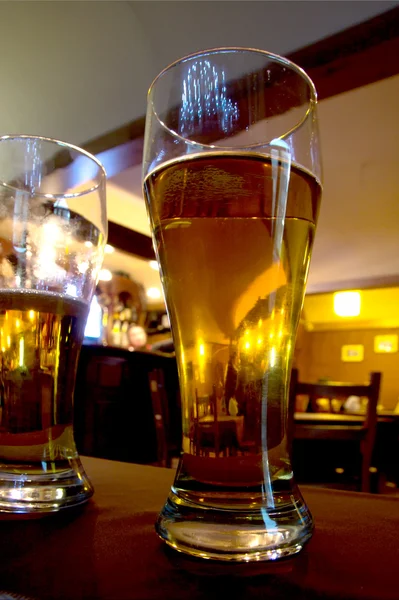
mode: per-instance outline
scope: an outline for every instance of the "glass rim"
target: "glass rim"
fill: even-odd
[[[28,140],[37,140],[58,146],[62,148],[76,152],[79,155],[88,158],[91,162],[97,164],[99,176],[98,174],[99,181],[93,186],[82,191],[71,193],[49,193],[35,192],[31,195],[35,197],[58,200],[63,198],[68,199],[78,198],[89,194],[99,189],[102,184],[106,181],[106,171],[100,160],[95,156],[86,150],[74,144],[54,138],[32,134],[6,134],[0,136],[0,144],[7,141]],[[16,186],[0,181],[0,187],[19,192],[30,193]],[[71,164],[74,162],[72,159]]]
[[[312,113],[317,103],[317,92],[314,83],[305,70],[289,59],[275,53],[260,49],[250,47],[230,46],[223,46],[221,47],[211,48],[194,52],[184,56],[174,61],[165,67],[153,80],[148,90],[147,96],[148,104],[151,104],[152,111],[161,126],[168,131],[176,138],[190,145],[213,149],[236,150],[237,146],[220,146],[216,144],[208,144],[189,139],[184,137],[166,125],[159,116],[155,108],[154,103],[151,98],[156,85],[161,78],[173,68],[190,60],[201,57],[214,54],[231,53],[248,53],[262,55],[269,58],[275,62],[289,67],[299,75],[307,84],[310,91],[310,96],[307,108],[302,118],[289,130],[275,139],[282,140],[290,136],[305,123],[308,118]],[[256,148],[263,147],[270,144],[272,140],[268,142],[259,142],[252,144],[245,145],[244,148]]]

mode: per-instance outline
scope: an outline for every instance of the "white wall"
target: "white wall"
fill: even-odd
[[[130,5],[125,2],[35,2],[0,2],[0,21],[1,25],[0,46],[0,133],[31,133],[51,136],[79,144],[143,115],[145,111],[146,91],[151,79],[150,43],[146,39],[141,26]]]

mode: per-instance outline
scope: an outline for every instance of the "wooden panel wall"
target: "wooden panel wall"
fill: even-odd
[[[380,397],[380,402],[385,408],[393,409],[399,401],[399,353],[381,354],[374,352],[374,336],[379,335],[399,334],[399,329],[381,329],[308,332],[301,328],[298,333],[298,338],[295,353],[295,365],[299,370],[300,380],[312,382],[325,377],[333,380],[360,383],[367,380],[371,371],[382,371],[382,387]],[[364,344],[364,360],[360,362],[342,362],[341,357],[341,347],[347,344]]]

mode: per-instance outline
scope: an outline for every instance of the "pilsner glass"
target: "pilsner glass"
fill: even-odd
[[[292,62],[264,51],[240,48],[219,48],[190,55],[169,66],[154,81],[149,91],[144,154],[144,190],[175,344],[182,398],[183,452],[173,486],[156,524],[157,533],[172,547],[195,556],[224,560],[271,560],[297,553],[312,534],[312,518],[294,480],[287,443],[288,388],[295,338],[304,294],[321,193],[315,90],[310,78]]]
[[[0,465],[0,512],[30,514],[51,512],[86,501],[94,492],[80,462],[73,436],[73,396],[77,363],[90,303],[102,261],[107,231],[105,196],[105,170],[96,159],[84,151],[65,143],[41,137],[21,135],[0,137]]]

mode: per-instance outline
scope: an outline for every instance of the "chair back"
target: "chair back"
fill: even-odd
[[[369,491],[370,468],[376,433],[377,417],[377,407],[381,382],[381,372],[371,372],[369,383],[365,384],[355,384],[343,382],[313,383],[299,381],[299,374],[297,369],[293,369],[291,375],[289,399],[289,444],[291,448],[293,438],[297,437],[303,439],[359,439],[361,443],[362,465],[361,483],[362,491]],[[306,395],[310,398],[326,398],[330,400],[337,398],[346,398],[353,396],[366,397],[368,401],[363,421],[354,423],[337,423],[307,425],[295,422],[295,400],[298,395]]]
[[[174,361],[169,361],[161,368],[154,368],[148,374],[152,403],[155,429],[157,441],[157,465],[164,467],[171,467],[173,459],[177,459],[180,453],[181,447],[181,414],[175,408],[180,405],[180,398],[175,388],[172,392],[169,384],[169,391],[167,384],[171,366],[173,371]],[[178,401],[175,405],[171,404],[168,392]]]
[[[326,398],[331,400],[338,397],[345,398],[352,396],[367,397],[368,401],[368,407],[366,413],[366,420],[375,415],[378,402],[381,380],[381,372],[372,372],[370,375],[370,380],[368,384],[358,384],[332,381],[320,383],[310,383],[299,381],[299,374],[297,369],[293,369],[291,376],[291,393],[290,398],[295,402],[296,395],[307,395],[310,399],[315,398]]]

